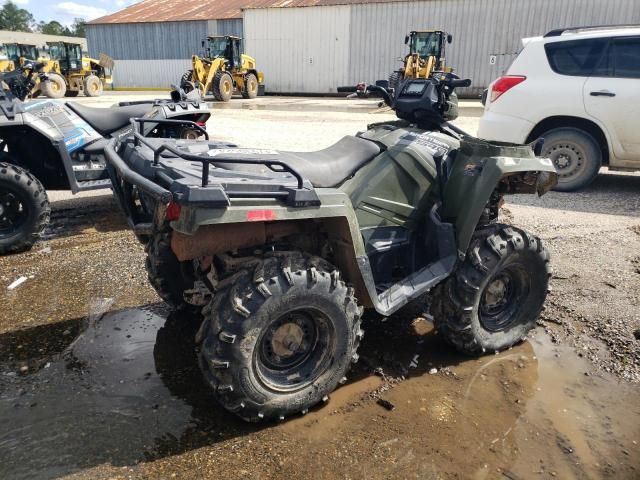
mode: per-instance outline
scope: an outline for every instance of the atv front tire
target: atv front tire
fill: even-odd
[[[49,221],[50,215],[49,201],[45,190],[41,183],[26,170],[11,164],[0,162],[0,255],[19,252],[30,249],[42,234]]]
[[[64,97],[66,93],[67,89],[65,81],[63,77],[55,73],[47,74],[47,80],[43,82],[42,87],[42,91],[47,97],[56,99]]]
[[[242,93],[243,98],[248,99],[253,99],[257,97],[258,93],[258,80],[254,74],[250,73],[245,76],[244,83],[244,87]]]
[[[180,262],[172,250],[170,233],[157,233],[151,237],[145,248],[147,256],[145,265],[150,283],[161,299],[174,309],[192,306],[184,300],[184,291],[193,288],[195,278],[191,262]]]
[[[352,292],[340,278],[339,272],[321,258],[294,253],[267,258],[259,264],[240,271],[217,293],[203,312],[205,319],[196,339],[200,347],[200,365],[204,375],[222,406],[249,421],[280,419],[299,413],[304,413],[315,404],[328,399],[328,395],[341,383],[352,362],[358,359],[356,351],[363,333],[360,327],[361,311]]]
[[[214,75],[213,86],[213,93],[216,100],[220,101],[227,102],[231,99],[233,92],[234,88],[233,83],[233,79],[229,73],[221,71],[219,71]]]
[[[465,260],[447,281],[438,286],[434,294],[432,313],[438,333],[461,352],[472,355],[503,350],[521,341],[535,325],[546,298],[551,272],[548,252],[541,240],[524,231],[507,225],[498,224],[477,233],[472,241]]]

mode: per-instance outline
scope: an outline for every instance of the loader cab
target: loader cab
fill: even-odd
[[[236,68],[240,68],[241,64],[241,38],[233,36],[208,36],[206,43],[206,57],[210,59],[217,58],[225,58],[227,61],[230,69]]]
[[[428,31],[412,31],[405,38],[405,42],[409,47],[410,55],[418,55],[422,58],[434,57],[436,60],[436,70],[444,70],[445,45],[452,42],[452,35],[442,31],[436,30]]]
[[[82,71],[82,48],[80,44],[76,44],[64,42],[47,42],[49,57],[53,60],[58,62],[63,73]]]
[[[17,44],[19,54],[20,58],[31,60],[37,60],[39,56],[39,52],[36,46],[32,45],[24,44]]]

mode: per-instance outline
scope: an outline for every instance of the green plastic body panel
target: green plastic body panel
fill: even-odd
[[[349,196],[356,211],[356,215],[361,229],[385,226],[398,226],[413,230],[425,219],[430,207],[430,199],[436,185],[437,171],[433,156],[434,152],[439,149],[445,152],[458,147],[458,140],[438,132],[431,132],[410,128],[399,128],[391,130],[382,126],[368,131],[361,136],[386,146],[386,150],[358,171],[354,177],[348,180],[339,188]]]
[[[492,193],[502,178],[514,174],[524,172],[547,172],[555,174],[555,169],[550,159],[536,157],[529,145],[491,144],[475,138],[465,137],[461,142],[443,196],[442,220],[455,224],[459,253],[465,254],[473,233]]]

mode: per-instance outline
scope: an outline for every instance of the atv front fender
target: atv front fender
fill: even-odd
[[[535,156],[530,145],[496,144],[473,138],[465,138],[451,168],[443,193],[443,206],[442,219],[455,225],[459,256],[464,256],[479,221],[493,194],[496,190],[500,193],[536,193],[541,196],[557,184],[557,173],[550,159]]]

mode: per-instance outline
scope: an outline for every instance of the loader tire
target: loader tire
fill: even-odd
[[[248,99],[253,99],[257,97],[258,93],[258,86],[259,86],[257,78],[254,74],[250,73],[250,74],[246,75],[244,81],[245,86],[244,87],[242,93],[243,98]]]
[[[98,76],[94,75],[89,75],[83,80],[84,86],[84,90],[85,96],[90,97],[98,97],[102,95],[103,91],[103,86],[102,82]]]
[[[399,71],[396,71],[391,73],[388,80],[389,84],[389,87],[393,89],[394,90],[393,95],[394,93],[394,97],[397,93],[397,90],[403,78],[403,74]]]
[[[184,291],[193,287],[195,278],[191,262],[180,262],[172,250],[170,233],[157,233],[149,239],[145,249],[147,256],[145,265],[150,283],[162,300],[175,309],[191,307],[184,299]]]
[[[329,393],[346,380],[345,375],[349,368],[358,358],[356,351],[363,333],[360,327],[362,310],[358,305],[352,289],[347,287],[334,267],[320,258],[300,253],[279,254],[266,258],[260,263],[241,270],[230,278],[225,288],[220,289],[203,311],[204,321],[196,337],[201,370],[220,404],[245,420],[254,422],[272,419],[281,419],[299,413],[306,413],[309,408],[328,399]]]
[[[551,272],[548,252],[541,240],[523,230],[508,225],[496,224],[477,233],[472,240],[465,259],[450,278],[437,287],[433,295],[432,312],[437,331],[446,341],[465,354],[475,355],[503,350],[521,341],[534,326],[543,306],[547,294]]]
[[[0,162],[0,255],[28,250],[41,236],[49,221],[50,215],[50,207],[46,192],[42,184],[28,171],[9,163]]]
[[[47,74],[47,80],[43,82],[42,87],[42,91],[47,98],[52,98],[56,99],[64,97],[66,93],[67,89],[65,81],[63,77],[55,73]]]
[[[227,102],[231,99],[234,89],[232,76],[227,72],[220,71],[215,74],[213,82],[213,93],[216,100],[220,101]]]
[[[184,90],[185,93],[188,93],[194,89],[193,87],[194,85],[192,79],[193,74],[193,70],[187,70],[182,76],[180,80],[180,88]]]

